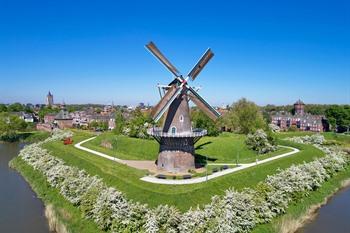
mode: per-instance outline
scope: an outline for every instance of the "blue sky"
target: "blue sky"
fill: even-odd
[[[156,83],[168,83],[172,78],[171,74],[146,51],[143,45],[152,40],[178,69],[186,75],[207,47],[211,47],[216,54],[192,85],[202,86],[200,93],[213,105],[229,104],[244,96],[260,105],[271,104],[289,104],[300,98],[307,103],[350,103],[350,1],[149,1],[32,1],[0,0],[0,102],[10,103],[16,101],[38,103],[43,103],[48,90],[52,90],[56,102],[77,103],[96,103],[135,104],[139,102],[154,104],[159,100]]]

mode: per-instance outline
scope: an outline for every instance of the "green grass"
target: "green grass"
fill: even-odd
[[[264,164],[211,180],[205,183],[186,185],[179,185],[173,186],[148,183],[140,180],[142,176],[146,175],[146,171],[139,170],[119,164],[86,152],[77,149],[72,145],[65,145],[61,142],[51,142],[43,146],[52,152],[52,154],[62,159],[71,165],[84,169],[90,174],[102,177],[107,185],[112,186],[123,192],[127,198],[143,203],[147,203],[151,206],[156,206],[160,204],[168,204],[177,206],[182,211],[189,209],[189,208],[208,203],[213,195],[222,195],[227,188],[234,187],[237,189],[241,189],[245,187],[253,187],[260,181],[264,180],[266,176],[276,173],[277,168],[287,168],[292,164],[296,164],[313,160],[315,157],[319,157],[323,155],[321,151],[311,146],[298,144],[281,140],[279,143],[289,146],[299,148],[301,152],[288,157],[277,160]],[[86,133],[76,132],[73,138],[75,143],[92,136]]]
[[[240,163],[250,163],[256,161],[256,159],[262,160],[273,156],[292,151],[291,149],[285,148],[279,148],[275,151],[263,155],[259,155],[255,152],[246,147],[245,140],[246,136],[241,134],[224,133],[217,137],[205,137],[200,140],[195,146],[197,154],[203,157],[208,156],[208,160],[211,162],[220,163],[236,163],[237,161]]]
[[[45,140],[46,138],[50,136],[50,134],[49,132],[41,131],[32,131],[30,132],[23,132],[19,133],[19,136],[20,140],[26,143],[31,143]]]
[[[21,157],[16,157],[10,162],[10,166],[14,168],[22,174],[22,175],[27,181],[38,196],[45,204],[46,207],[50,204],[54,206],[55,211],[60,222],[67,228],[68,232],[79,232],[96,233],[101,232],[93,221],[86,220],[82,215],[80,210],[64,199],[57,189],[51,187],[46,180],[46,177],[38,171],[34,169],[20,158]]]
[[[323,133],[324,136],[326,140],[334,140],[341,143],[341,145],[345,146],[346,147],[350,147],[350,137],[349,135],[339,134],[331,132],[330,132]]]
[[[258,155],[255,151],[249,150],[245,144],[245,136],[240,134],[224,133],[217,137],[205,137],[195,144],[197,161],[203,163],[208,157],[208,162],[213,163],[236,163],[237,161],[240,163],[248,163],[256,161],[257,157],[260,160],[291,151],[291,149],[285,148],[279,148],[276,151],[262,155]],[[154,140],[148,140],[115,135],[111,133],[105,133],[100,135],[95,139],[83,144],[86,147],[121,159],[134,160],[156,160],[159,148],[159,144]],[[106,148],[101,146],[101,142],[107,141],[112,143],[113,149]]]
[[[343,134],[336,133],[332,132],[322,132],[324,133],[320,133],[325,137],[325,139],[330,141],[334,141],[338,142],[341,146],[346,147],[350,147],[350,136]],[[298,136],[303,136],[315,134],[316,133],[308,132],[299,131],[295,132],[282,132],[275,134],[280,138],[284,138]]]
[[[156,160],[159,148],[159,144],[154,140],[141,139],[128,137],[121,135],[116,135],[110,132],[108,132],[100,135],[95,139],[85,143],[82,145],[88,148],[105,153],[109,155],[117,157],[121,159],[136,160]],[[109,149],[101,146],[101,142],[107,141],[112,143],[114,149]]]

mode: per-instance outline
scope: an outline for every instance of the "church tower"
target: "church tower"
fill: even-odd
[[[295,104],[294,102],[294,106],[295,114],[298,115],[304,115],[304,110],[305,104],[299,99]]]
[[[53,106],[54,105],[53,96],[50,91],[49,91],[46,97],[46,105],[49,106]]]

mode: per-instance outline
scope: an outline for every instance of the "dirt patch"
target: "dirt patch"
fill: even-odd
[[[50,204],[46,206],[45,211],[45,215],[48,220],[49,228],[51,232],[64,233],[68,233],[68,231],[61,221],[60,221],[55,209],[53,206],[53,205]]]

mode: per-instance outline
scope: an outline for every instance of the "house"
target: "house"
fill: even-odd
[[[73,127],[73,119],[70,115],[68,111],[64,109],[61,109],[59,113],[55,116],[54,122],[58,127],[58,128],[62,129],[71,128]]]
[[[291,127],[294,127],[302,131],[323,132],[326,128],[326,120],[325,116],[321,115],[313,115],[305,112],[304,107],[305,109],[305,104],[299,99],[294,105],[294,114],[287,112],[278,112],[271,116],[272,120],[272,123],[278,126],[283,130],[287,130]]]
[[[70,114],[70,116],[71,116],[73,120],[72,124],[75,126],[80,127],[87,127],[89,122],[88,121],[87,112],[85,111],[76,111]]]
[[[53,130],[54,126],[52,124],[46,123],[38,123],[36,126],[36,128],[37,130],[51,132]]]
[[[51,114],[46,114],[44,117],[44,123],[50,124],[53,123],[57,114],[55,113],[49,113]]]
[[[19,117],[25,121],[25,122],[30,123],[34,123],[35,119],[33,114],[31,113],[25,113],[23,112],[21,117]]]

